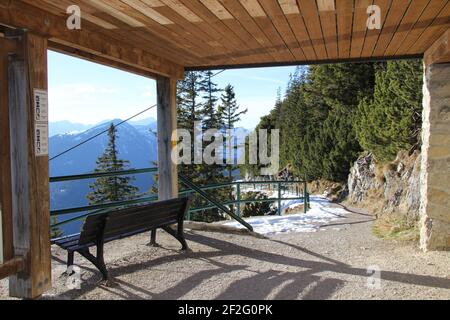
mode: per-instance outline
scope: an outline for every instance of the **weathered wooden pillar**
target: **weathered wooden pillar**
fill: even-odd
[[[13,253],[12,222],[12,214],[11,201],[12,197],[11,190],[11,171],[9,134],[10,130],[9,122],[8,89],[8,58],[10,53],[14,53],[15,49],[9,51],[10,43],[15,44],[15,42],[4,38],[0,38],[0,125],[0,211],[0,265],[12,259],[14,255]]]
[[[11,160],[14,255],[25,257],[25,266],[23,271],[14,276],[10,277],[10,296],[25,298],[36,298],[40,296],[51,287],[50,215],[49,198],[48,145],[47,137],[48,131],[47,90],[47,40],[42,37],[24,32],[20,37],[22,51],[20,55],[10,56],[8,74]]]
[[[421,246],[423,250],[450,250],[450,120],[450,29],[441,39],[432,46],[425,56],[423,118],[423,136],[421,184]]]
[[[159,200],[166,200],[178,197],[178,179],[177,164],[172,161],[172,150],[176,141],[172,141],[172,134],[177,127],[177,119],[176,96],[177,80],[173,79],[162,77],[157,79],[157,100],[158,146],[158,180]]]

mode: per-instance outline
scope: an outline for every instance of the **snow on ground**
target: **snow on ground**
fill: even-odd
[[[342,208],[337,207],[323,196],[310,196],[311,208],[306,214],[302,213],[290,215],[256,217],[245,219],[249,224],[253,226],[255,232],[264,235],[275,235],[284,233],[307,232],[315,232],[321,229],[325,225],[327,225],[331,222],[337,221],[346,217],[349,212]],[[294,208],[304,203],[302,200],[284,200],[282,203],[283,210],[287,208]],[[226,226],[238,228],[245,228],[237,222],[225,223]],[[284,195],[285,198],[296,197],[296,195]]]

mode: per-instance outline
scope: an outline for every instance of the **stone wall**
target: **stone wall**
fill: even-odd
[[[425,71],[424,88],[423,137],[421,183],[421,247],[425,250],[450,250],[450,63],[426,66]]]

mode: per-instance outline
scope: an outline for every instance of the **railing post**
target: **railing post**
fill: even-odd
[[[282,205],[281,199],[282,195],[281,194],[281,184],[282,183],[278,182],[278,215],[281,216],[282,212],[281,203]]]
[[[238,181],[237,183],[237,216],[240,217],[241,217],[241,185]]]
[[[307,183],[305,179],[304,184],[304,213],[306,214],[308,211],[308,206],[309,206],[308,202],[307,187]]]

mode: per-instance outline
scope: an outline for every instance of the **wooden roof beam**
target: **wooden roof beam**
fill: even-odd
[[[450,62],[450,28],[426,51],[424,58],[425,65],[429,65],[437,63],[446,63]]]
[[[66,52],[71,55],[75,56],[95,62],[153,78],[157,78],[163,76],[181,80],[184,76],[184,67],[164,58],[138,48],[131,47],[127,44],[122,44],[112,40],[105,35],[95,31],[83,24],[81,30],[69,30],[66,26],[66,18],[55,15],[20,1],[16,1],[0,0],[0,24],[6,25],[11,27],[25,29],[48,38],[48,43],[49,49],[54,49],[60,52]]]

